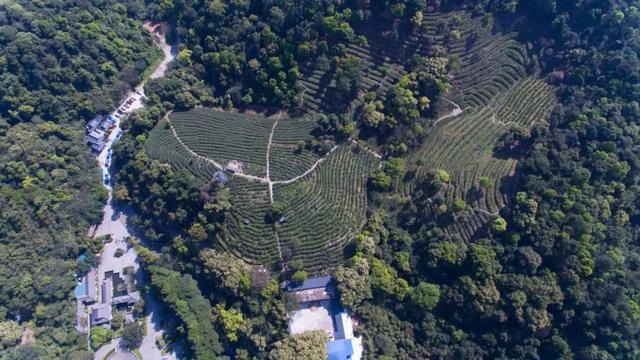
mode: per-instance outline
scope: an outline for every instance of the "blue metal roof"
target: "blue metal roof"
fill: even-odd
[[[324,288],[334,284],[334,279],[330,276],[325,276],[327,277],[310,278],[301,283],[297,283],[289,282],[288,285],[288,291],[298,291],[312,289],[320,288]]]
[[[348,360],[352,358],[353,352],[353,347],[351,339],[346,340],[336,340],[332,341],[327,344],[328,356],[328,360]]]

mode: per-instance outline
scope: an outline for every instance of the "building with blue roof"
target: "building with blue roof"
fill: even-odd
[[[288,291],[291,292],[307,290],[315,289],[320,288],[326,288],[330,286],[335,285],[334,279],[330,276],[322,277],[310,278],[300,283],[288,282]]]
[[[351,360],[354,353],[352,339],[343,339],[339,340],[330,341],[327,345],[328,357],[329,360]]]

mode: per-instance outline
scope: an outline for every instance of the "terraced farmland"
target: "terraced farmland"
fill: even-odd
[[[449,44],[451,52],[457,54],[461,61],[461,69],[452,74],[452,91],[447,96],[464,110],[460,115],[447,118],[435,123],[422,147],[411,156],[409,170],[416,176],[400,186],[402,194],[409,195],[414,186],[431,170],[444,169],[451,175],[451,183],[446,194],[449,202],[456,198],[465,200],[475,210],[449,229],[467,238],[490,217],[506,204],[506,195],[509,185],[508,179],[514,173],[518,158],[495,155],[494,149],[501,136],[514,127],[528,132],[534,124],[546,122],[556,100],[551,87],[526,70],[530,67],[525,48],[509,34],[493,34],[481,25],[479,19],[473,19],[466,17],[460,40]],[[479,177],[487,177],[492,180],[494,186],[484,191],[479,190]],[[467,24],[475,24],[472,28]]]
[[[365,221],[366,201],[366,182],[369,174],[378,162],[369,152],[354,153],[349,146],[342,146],[335,151],[308,176],[292,184],[274,184],[275,200],[285,204],[287,221],[279,226],[279,233],[283,249],[290,249],[294,259],[301,259],[307,269],[318,270],[339,262],[342,257],[341,251],[334,251],[342,248],[355,234]]]
[[[306,149],[297,150],[297,145],[299,141],[312,137],[311,134],[315,126],[315,120],[311,117],[296,119],[284,118],[279,121],[273,135],[270,156],[270,176],[273,181],[286,180],[302,174],[314,164],[320,157],[315,153]]]
[[[270,202],[267,185],[234,177],[229,184],[232,208],[226,223],[226,233],[222,240],[223,246],[238,256],[253,263],[270,264],[277,262],[279,258],[275,235],[272,225],[266,222],[265,218],[270,207]]]
[[[208,182],[217,169],[213,161],[224,164],[226,160],[236,159],[251,165],[248,170],[262,169],[263,173],[253,172],[248,175],[235,175],[228,183],[232,205],[220,243],[222,247],[252,263],[273,264],[282,259],[301,259],[308,271],[318,271],[337,264],[342,258],[343,247],[359,230],[365,220],[366,200],[366,181],[370,171],[378,166],[379,160],[366,151],[355,151],[348,145],[338,147],[323,158],[308,150],[297,151],[297,142],[309,137],[315,123],[311,118],[294,119],[286,118],[277,120],[239,114],[223,113],[211,110],[200,109],[188,112],[171,114],[170,121],[162,120],[151,132],[146,144],[147,153],[153,158],[171,164],[175,170],[185,170],[193,174],[201,185]],[[267,214],[272,205],[271,197],[285,205],[286,222],[274,225],[268,222]],[[269,148],[269,177],[263,175],[266,171],[267,148]],[[244,129],[241,133],[228,129]]]
[[[215,111],[207,109],[195,109],[188,112],[178,112],[170,114],[170,121],[179,137],[185,145],[198,154],[216,161],[224,166],[229,160],[239,160],[245,165],[245,172],[252,175],[261,176],[265,174],[267,144],[274,119],[257,116],[229,112]]]
[[[192,174],[195,178],[199,186],[203,185],[210,181],[215,168],[211,163],[202,158],[194,156],[188,152],[188,150],[181,145],[174,135],[168,123],[164,120],[161,120],[150,133],[145,145],[146,150],[150,157],[165,163],[171,164],[174,169],[178,171],[184,170]]]

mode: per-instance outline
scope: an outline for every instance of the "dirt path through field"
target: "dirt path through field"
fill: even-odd
[[[448,99],[444,97],[440,98],[451,104],[455,107],[454,108],[449,114],[444,115],[440,117],[434,122],[434,126],[439,122],[448,118],[451,118],[459,115],[464,111],[459,105]]]
[[[270,181],[271,184],[290,184],[306,176],[310,173],[322,162],[332,153],[340,146],[336,145],[326,154],[321,158],[316,161],[310,168],[300,175],[297,176],[288,180]]]
[[[268,182],[268,188],[270,199],[272,205],[274,201],[273,194],[273,183],[270,178],[270,151],[272,143],[273,136],[277,125],[280,118],[282,114],[282,111],[280,111],[277,116],[276,120],[274,121],[269,137],[266,154],[266,177],[265,177]]]
[[[246,179],[246,180],[255,181],[268,184],[269,189],[270,203],[274,203],[272,184],[290,184],[308,175],[333,152],[340,146],[336,144],[329,152],[319,159],[308,169],[303,173],[293,178],[286,180],[271,181],[270,177],[269,160],[273,134],[275,130],[278,120],[280,119],[281,113],[280,113],[273,126],[269,138],[269,142],[267,146],[266,176],[262,177],[240,173],[234,173],[233,176]],[[170,120],[167,114],[166,120],[169,125],[174,136],[178,141],[182,147],[186,149],[188,153],[195,157],[210,163],[218,170],[224,170],[224,167],[219,163],[212,159],[197,153],[190,148],[182,141]],[[382,156],[370,150],[366,149],[376,157],[380,158]]]

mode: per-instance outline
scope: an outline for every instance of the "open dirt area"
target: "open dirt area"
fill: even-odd
[[[334,332],[334,328],[332,312],[330,310],[330,302],[326,301],[317,306],[305,306],[298,310],[291,313],[289,319],[289,331],[292,335],[301,333],[306,331],[323,330],[331,337]]]

